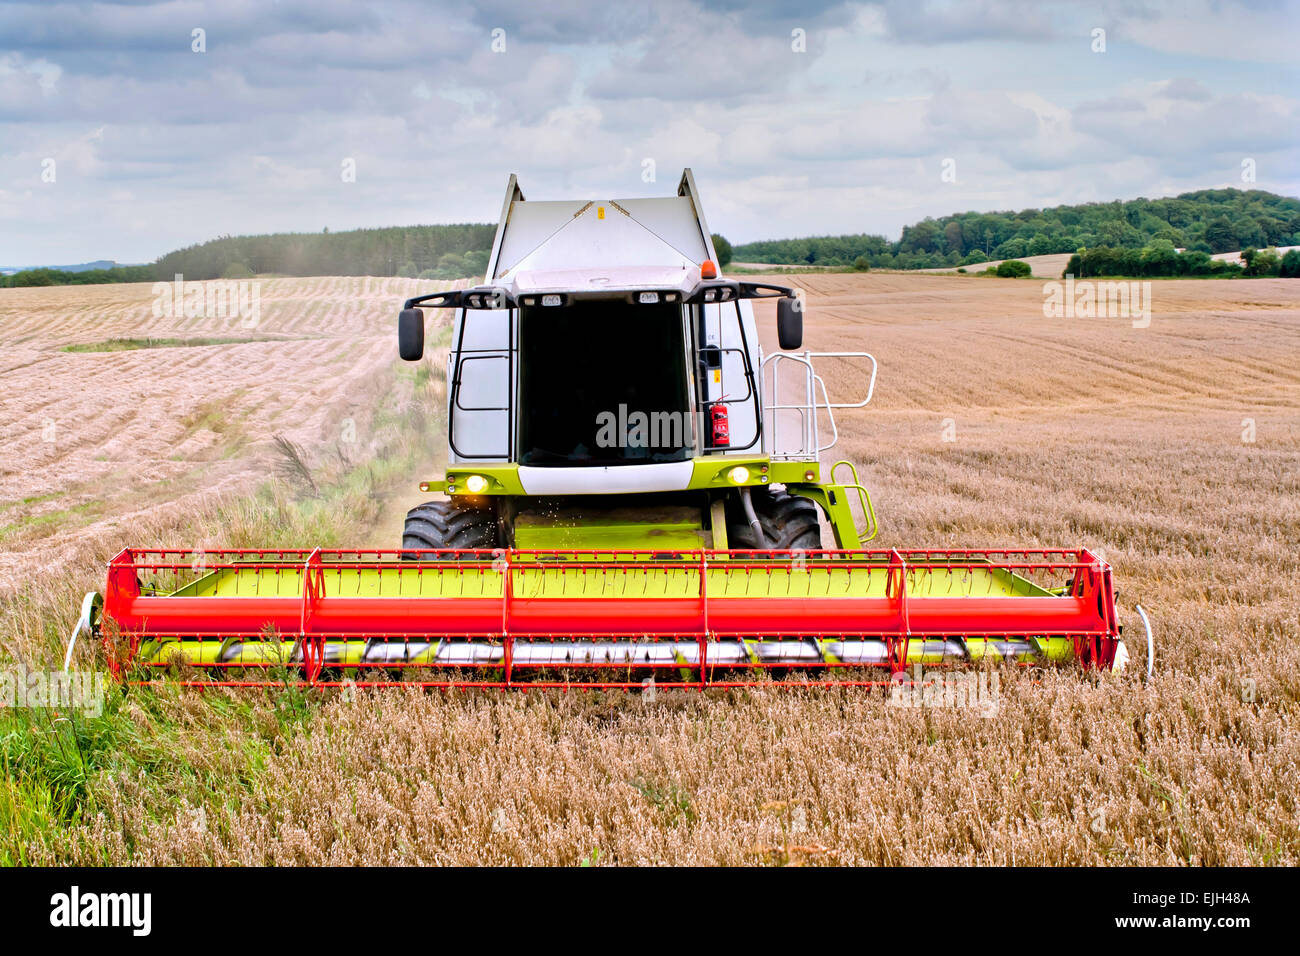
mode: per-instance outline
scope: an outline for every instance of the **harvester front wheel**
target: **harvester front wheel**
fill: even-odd
[[[765,540],[759,541],[745,516],[739,500],[728,500],[727,507],[728,524],[727,533],[729,547],[739,549],[812,550],[821,548],[820,521],[817,506],[809,499],[791,495],[786,491],[757,486],[750,494]]]
[[[402,542],[403,549],[412,550],[469,549],[493,549],[499,547],[497,519],[494,510],[467,506],[455,501],[442,500],[423,503],[410,510],[405,521]],[[403,555],[404,559],[419,560],[419,555]],[[442,555],[437,559],[451,559],[451,555]]]

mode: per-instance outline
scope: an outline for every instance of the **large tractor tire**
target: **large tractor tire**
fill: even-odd
[[[759,542],[745,515],[738,495],[731,496],[727,503],[727,534],[729,547],[735,549],[813,550],[822,548],[818,508],[811,500],[767,487],[753,487],[751,494],[753,506],[766,540]]]
[[[497,519],[493,509],[467,507],[452,500],[429,501],[410,510],[405,521],[402,542],[403,549],[419,550],[426,549],[494,549],[499,547]],[[444,555],[436,559],[451,560],[454,556]],[[416,560],[415,555],[407,559]]]

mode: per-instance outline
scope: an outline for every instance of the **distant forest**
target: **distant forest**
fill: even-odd
[[[1174,198],[1133,200],[992,213],[966,212],[905,226],[897,242],[869,234],[769,240],[734,246],[715,234],[715,245],[724,266],[730,260],[778,264],[907,269],[957,266],[1043,254],[1114,250],[1180,249],[1205,254],[1300,244],[1300,200],[1258,190],[1215,189],[1185,193]],[[71,272],[47,269],[26,270],[0,277],[0,286],[16,286],[169,280],[178,272],[188,279],[243,278],[258,274],[403,276],[441,279],[483,275],[496,228],[489,224],[457,224],[223,237],[170,252],[151,265]],[[1128,264],[1132,256],[1102,257],[1092,259],[1093,266],[1107,269]],[[1203,274],[1190,266],[1178,274]]]
[[[0,286],[20,286],[106,282],[170,280],[178,273],[191,280],[245,278],[263,273],[295,276],[344,275],[403,276],[433,278],[458,278],[484,274],[496,226],[485,224],[456,224],[362,229],[333,233],[327,229],[319,233],[282,233],[254,236],[222,237],[168,253],[149,265],[80,272],[39,269],[25,270],[0,278]]]
[[[48,268],[38,268],[22,270],[6,276],[0,276],[0,287],[32,287],[62,285],[78,285],[135,282],[151,282],[155,280],[155,267],[151,265],[138,265],[96,269],[67,270]]]
[[[904,228],[898,242],[868,234],[769,240],[737,245],[733,253],[736,261],[797,265],[848,266],[906,269],[952,266],[1054,253],[1074,253],[1083,248],[1141,249],[1155,240],[1167,240],[1175,247],[1209,254],[1273,246],[1300,245],[1300,200],[1258,190],[1216,189],[1191,192],[1167,199],[1144,199],[992,213],[966,212],[935,219],[928,218]]]
[[[308,234],[286,233],[257,236],[224,237],[174,251],[160,258],[154,266],[159,277],[167,279],[181,272],[187,279],[234,278],[266,273],[299,276],[324,275],[423,276],[427,278],[457,278],[484,273],[495,232],[494,224],[460,224],[394,227]]]

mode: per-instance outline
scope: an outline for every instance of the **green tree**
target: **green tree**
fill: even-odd
[[[1211,258],[1209,254],[1202,250],[1189,250],[1179,255],[1181,274],[1199,276],[1208,274],[1210,270]]]
[[[1179,265],[1179,255],[1176,251],[1172,242],[1168,239],[1156,239],[1141,250],[1142,275],[1168,276],[1177,274]]]
[[[946,246],[949,251],[954,251],[960,255],[963,252],[965,244],[961,222],[954,220],[946,223],[943,230]]]
[[[1097,232],[1099,244],[1113,247],[1133,246],[1141,240],[1141,234],[1131,223],[1118,219],[1113,219],[1102,223]]]
[[[463,259],[465,268],[471,276],[481,276],[486,273],[490,252],[487,250],[472,250],[465,253]]]
[[[8,284],[13,287],[37,287],[50,286],[64,283],[59,281],[60,277],[55,274],[58,270],[40,269],[31,269],[17,272],[9,277]]]
[[[1027,244],[1023,239],[1017,238],[1013,238],[999,244],[993,253],[993,258],[1013,259],[1027,254]]]
[[[927,218],[914,225],[904,227],[900,241],[900,251],[909,252],[938,252],[942,238],[942,234],[937,223],[932,218]]]
[[[996,270],[996,275],[1000,277],[1009,278],[1022,278],[1030,276],[1032,271],[1030,266],[1025,262],[1013,259],[1005,261],[999,264]]]
[[[726,238],[719,234],[713,233],[712,238],[715,251],[718,257],[718,267],[721,268],[725,267],[731,263],[734,251],[732,245]]]
[[[1038,234],[1031,239],[1028,244],[1026,250],[1028,255],[1035,256],[1049,254],[1055,251],[1055,245],[1051,237],[1043,234]]]
[[[1286,253],[1282,258],[1280,262],[1279,274],[1281,277],[1296,278],[1300,278],[1300,249],[1293,248]]]
[[[436,267],[440,278],[460,278],[471,274],[471,270],[467,267],[463,256],[453,252],[448,252],[440,257]]]
[[[1212,253],[1219,253],[1231,251],[1239,248],[1233,224],[1226,216],[1221,215],[1212,219],[1206,224],[1204,238],[1208,244]]]
[[[1271,248],[1263,250],[1247,249],[1242,252],[1242,259],[1245,264],[1243,274],[1247,276],[1258,277],[1274,276],[1279,275],[1281,260],[1276,250]]]
[[[1238,248],[1244,249],[1249,246],[1258,247],[1264,245],[1267,240],[1258,222],[1248,216],[1242,216],[1233,223],[1233,229],[1235,237],[1239,243]]]

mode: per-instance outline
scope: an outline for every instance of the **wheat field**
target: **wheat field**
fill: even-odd
[[[0,861],[159,864],[1016,864],[1295,865],[1300,862],[1300,596],[1300,284],[1279,279],[1153,282],[1150,327],[1119,319],[1045,319],[1041,281],[903,274],[806,276],[808,348],[872,351],[882,366],[872,405],[840,416],[838,456],[858,461],[881,521],[881,546],[1088,546],[1113,564],[1132,662],[1124,675],[1000,671],[997,712],[893,706],[887,693],[850,690],[681,693],[111,692],[101,718],[5,712]],[[0,291],[0,651],[5,665],[46,666],[59,659],[82,592],[101,585],[103,562],[122,544],[216,547],[394,543],[415,481],[436,461],[442,390],[436,357],[413,372],[393,363],[392,322],[400,299],[430,282],[327,278],[268,280],[257,330],[152,317],[147,285]],[[170,339],[203,336],[252,340],[95,353],[61,350],[122,337]],[[845,362],[824,366],[833,399],[862,389],[861,373]],[[273,448],[279,434],[299,447],[308,479],[284,469]],[[1157,647],[1151,681],[1134,609],[1149,610]],[[768,311],[758,308],[767,348],[773,345]],[[88,646],[77,666],[98,665]]]

